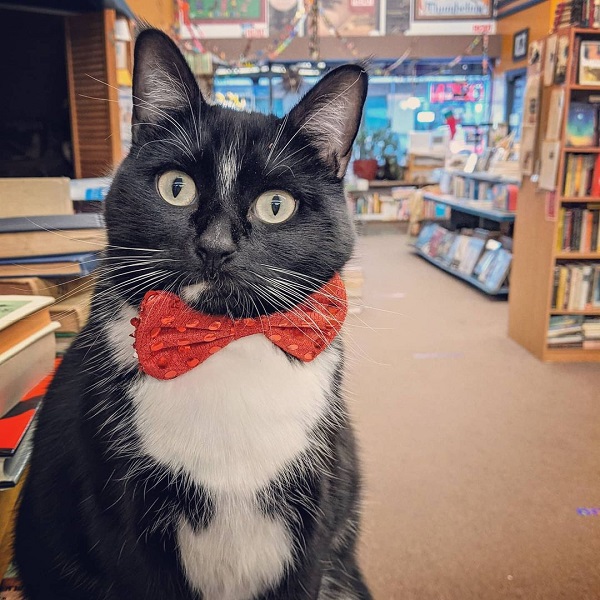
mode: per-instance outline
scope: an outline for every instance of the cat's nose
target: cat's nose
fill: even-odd
[[[203,246],[197,244],[195,249],[196,253],[203,262],[205,267],[210,270],[216,270],[231,259],[236,249],[225,247]]]
[[[197,238],[195,244],[195,251],[197,255],[203,262],[205,268],[211,271],[216,270],[231,259],[236,250],[236,246],[232,236],[230,224],[225,222],[221,219],[214,219]]]

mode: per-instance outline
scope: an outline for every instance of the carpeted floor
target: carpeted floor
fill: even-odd
[[[407,236],[398,232],[360,237],[357,253],[365,275],[364,304],[371,306],[349,321],[350,344],[347,385],[361,446],[365,484],[361,561],[376,600],[559,600],[600,600],[600,365],[553,365],[541,363],[507,337],[508,303],[492,300],[413,255],[407,245]],[[599,507],[598,516],[578,514],[577,509]]]

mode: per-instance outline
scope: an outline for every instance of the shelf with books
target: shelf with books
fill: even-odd
[[[489,287],[482,283],[477,278],[462,273],[445,265],[441,260],[431,257],[421,250],[417,248],[414,249],[417,254],[442,270],[462,280],[467,282],[477,288],[489,295],[500,296],[504,296],[508,295],[508,286],[503,286],[496,290],[491,290]]]
[[[544,78],[538,115],[539,144],[542,148],[542,164],[551,157],[543,146],[554,151],[551,173],[542,186],[526,177],[521,189],[522,198],[517,208],[518,233],[515,243],[509,304],[509,335],[542,360],[557,362],[600,362],[600,148],[598,144],[600,97],[600,30],[573,26],[559,28],[546,42],[546,49],[556,47],[556,62],[546,59]],[[553,212],[554,200],[546,190],[555,190],[558,207]]]
[[[514,222],[516,213],[494,209],[491,201],[479,200],[472,200],[461,198],[457,198],[451,195],[428,192],[424,192],[424,199],[449,206],[453,210],[501,223],[502,222]]]
[[[453,176],[482,181],[490,183],[519,185],[521,180],[516,178],[512,178],[487,172],[481,172],[475,171],[471,173],[458,170],[447,170]]]
[[[423,227],[414,244],[415,252],[440,269],[470,284],[491,296],[506,296],[508,292],[508,278],[512,257],[510,249],[513,241],[499,233],[480,228],[471,229],[465,228],[457,231],[453,231],[434,223],[429,223]]]

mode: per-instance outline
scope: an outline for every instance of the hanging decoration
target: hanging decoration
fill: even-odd
[[[343,36],[327,16],[323,10],[319,8],[319,13],[325,24],[346,49],[351,53],[353,57],[358,58],[359,54],[354,43],[350,41],[347,37]]]

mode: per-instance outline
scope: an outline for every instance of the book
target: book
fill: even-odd
[[[74,211],[69,189],[69,180],[65,178],[42,177],[38,178],[0,178],[0,218],[5,218],[25,216],[56,215],[72,215]]]
[[[0,218],[0,234],[9,233],[18,233],[44,231],[66,231],[84,229],[101,229],[105,228],[105,222],[102,215],[94,213],[82,213],[84,214],[62,215],[52,215],[25,217]]]
[[[42,256],[102,250],[106,243],[106,237],[105,224],[102,215],[91,213],[70,215],[52,215],[36,217],[19,217],[0,219],[0,258],[7,258],[29,256]]]
[[[80,253],[57,255],[47,255],[28,258],[8,258],[0,259],[0,277],[31,276],[50,277],[73,276],[80,276],[89,275],[99,264],[99,254],[86,252]]]
[[[500,248],[497,253],[490,269],[484,279],[484,283],[491,291],[496,292],[500,289],[508,277],[510,267],[512,260],[512,253],[504,248]]]
[[[24,394],[51,371],[57,348],[55,333],[59,326],[57,323],[51,323],[0,354],[0,415],[5,414],[17,403]]]
[[[42,296],[16,296],[0,296],[0,353],[4,352],[51,323],[48,307],[53,302],[53,298]]]
[[[572,102],[570,106],[567,118],[565,144],[570,147],[574,147],[595,146],[597,138],[597,109],[594,105],[582,102]]]
[[[0,278],[0,295],[25,295],[48,296],[58,300],[63,298],[67,295],[79,294],[93,289],[96,279],[92,274],[87,276],[71,278],[49,278],[29,277],[7,278]]]
[[[107,241],[105,229],[84,229],[65,231],[46,231],[3,233],[0,239],[0,258],[16,258],[38,256],[48,256],[49,251],[58,255],[73,253],[82,253],[88,251],[101,251],[105,246]]]
[[[578,80],[580,85],[596,86],[600,86],[600,42],[591,40],[582,40],[579,55],[579,67]]]
[[[7,414],[0,418],[0,459],[2,463],[0,471],[0,489],[12,488],[16,485],[29,459],[31,451],[31,440],[35,418],[45,393],[53,377],[53,372],[42,380],[27,393],[23,397]]]
[[[91,291],[84,291],[80,293],[67,296],[64,300],[60,300],[54,303],[50,308],[50,313],[52,320],[60,324],[59,332],[66,333],[78,333],[84,326],[89,318],[91,299]]]

